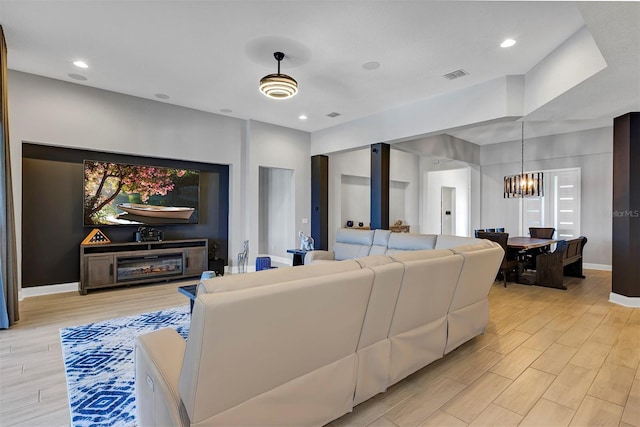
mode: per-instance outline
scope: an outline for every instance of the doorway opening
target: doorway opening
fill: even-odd
[[[293,170],[259,166],[259,201],[258,242],[257,249],[258,255],[272,256],[277,262],[286,258],[286,251],[295,240],[295,231],[291,225],[295,223],[293,191],[294,187],[293,178]]]

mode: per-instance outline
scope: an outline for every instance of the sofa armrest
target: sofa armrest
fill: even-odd
[[[186,344],[185,340],[172,328],[165,328],[137,337],[135,344],[135,385],[137,420],[138,426],[143,427],[148,426],[171,425],[177,426],[185,424],[181,421],[181,399],[179,395],[178,386]]]
[[[304,264],[307,265],[319,260],[326,261],[330,260],[333,261],[335,260],[335,254],[333,251],[316,250],[305,253]]]

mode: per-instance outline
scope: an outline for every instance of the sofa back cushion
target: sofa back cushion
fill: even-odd
[[[361,268],[360,264],[354,260],[345,260],[340,262],[336,262],[298,266],[294,268],[287,268],[263,270],[254,273],[242,274],[236,274],[202,280],[199,285],[197,294],[231,291],[259,286],[291,281],[328,274],[332,274],[349,271],[357,270]]]
[[[388,241],[391,234],[390,230],[379,229],[375,229],[374,232],[373,243],[370,250],[370,255],[376,255],[385,254],[388,245]]]
[[[445,249],[439,250],[429,250],[407,251],[403,251],[395,253],[389,256],[394,260],[400,262],[406,262],[411,261],[424,260],[449,256],[454,254],[451,250]]]
[[[373,272],[374,276],[373,286],[361,335],[358,345],[358,349],[363,349],[370,345],[383,340],[387,338],[399,291],[404,271],[404,266],[400,263],[394,261],[391,257],[384,255],[374,255],[363,258],[355,259],[364,269],[369,269]]]
[[[436,235],[401,233],[391,233],[389,237],[386,253],[388,256],[399,252],[407,251],[424,250],[434,249],[436,241]]]
[[[367,268],[358,270],[227,292],[199,295],[195,302],[179,383],[179,392],[192,425],[202,422],[212,416],[322,367],[354,354],[359,338],[373,282],[373,272]],[[342,378],[335,381],[352,381],[355,387],[355,362],[353,378]]]
[[[333,248],[335,256],[335,260],[341,260],[357,258],[368,256],[373,242],[374,230],[363,230],[344,228],[337,229],[336,236],[335,235],[336,241]]]
[[[486,244],[460,246],[451,250],[455,253],[458,254],[464,258],[464,265],[459,278],[451,304],[450,311],[454,311],[477,302],[488,298],[489,291],[495,280],[496,275],[501,264],[504,252],[499,244],[486,240]]]
[[[398,299],[390,330],[389,336],[400,334],[446,316],[463,263],[463,257],[459,255],[450,255],[421,260],[415,260],[403,262],[404,274]]]
[[[470,339],[481,333],[485,330],[489,320],[489,308],[488,293],[494,282],[496,274],[500,266],[504,252],[499,244],[487,240],[488,247],[481,247],[484,245],[467,245],[451,249],[464,258],[464,264],[451,303],[448,315],[448,333],[445,353],[448,353]]]
[[[477,243],[481,243],[482,239],[472,238],[474,237],[468,237],[449,235],[444,235],[440,234],[442,235],[437,235],[437,237],[435,245],[435,249],[450,249],[458,246],[472,244]]]

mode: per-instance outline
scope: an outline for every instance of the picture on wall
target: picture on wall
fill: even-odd
[[[84,226],[109,225],[151,225],[174,224],[197,224],[198,220],[200,171],[193,170],[141,165],[124,164],[109,162],[86,160],[83,162],[84,178],[84,189],[83,208]]]

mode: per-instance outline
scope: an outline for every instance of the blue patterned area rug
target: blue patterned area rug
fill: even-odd
[[[135,338],[139,335],[167,327],[175,328],[186,340],[190,321],[189,306],[176,308],[61,329],[60,334],[65,367],[72,426],[135,426],[134,353]]]

